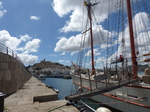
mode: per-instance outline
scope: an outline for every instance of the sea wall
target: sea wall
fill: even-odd
[[[4,103],[5,111],[10,112],[52,112],[80,112],[72,105],[67,105],[66,106],[67,102],[66,100],[57,100],[58,98],[58,94],[56,92],[49,88],[43,83],[34,77],[31,77],[30,80],[27,81],[22,88],[21,87],[18,91],[6,98],[5,99]]]
[[[0,92],[2,92],[6,94],[11,94],[15,92],[24,85],[26,81],[28,81],[31,77],[31,75],[19,61],[15,58],[14,57],[0,52]]]

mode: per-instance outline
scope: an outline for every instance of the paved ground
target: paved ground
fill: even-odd
[[[9,97],[5,99],[5,106],[4,104],[5,109],[8,112],[79,112],[75,107],[71,106],[66,106],[67,101],[65,100],[56,100],[58,96],[56,92],[55,92],[51,89],[47,88],[45,84],[44,84],[35,78],[33,76],[22,88],[15,93],[10,96]],[[51,101],[52,100],[54,101]]]

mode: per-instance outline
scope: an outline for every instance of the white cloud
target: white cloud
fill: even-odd
[[[146,36],[150,35],[150,23],[148,19],[148,15],[144,12],[139,12],[141,13],[138,13],[134,16],[133,21],[134,30],[136,30],[134,34],[135,39],[136,38],[135,40],[135,44],[137,44],[136,41],[138,42],[138,47],[142,47],[144,45],[149,45],[147,39],[148,41],[148,37]],[[130,47],[129,30],[128,31],[129,27],[128,25],[125,30],[125,35],[126,33],[125,38],[125,46],[129,47],[128,48]],[[147,30],[148,32],[145,31]],[[139,51],[142,52],[144,51]]]
[[[71,52],[71,56],[72,56],[77,53],[79,53],[77,51],[75,52]]]
[[[96,56],[100,55],[100,51],[98,49],[94,49],[93,52],[94,52],[94,56]],[[87,56],[91,56],[91,50],[90,50],[84,55]]]
[[[59,30],[62,32],[79,31],[85,32],[84,31],[87,30],[90,27],[88,26],[86,27],[88,28],[83,30],[83,26],[86,24],[87,20],[87,12],[86,8],[83,4],[83,1],[79,1],[61,0],[63,1],[58,0],[54,0],[53,5],[54,3],[53,7],[54,11],[61,17],[62,17],[68,14],[69,15],[70,13],[70,20],[67,20],[65,26]],[[80,49],[81,37],[84,35],[79,34],[75,36],[72,36],[69,38],[68,39],[64,37],[59,40],[56,44],[56,46],[54,50],[56,52],[74,52],[76,53]],[[96,26],[93,26],[94,44],[95,45],[96,45],[100,43],[105,43],[102,41],[106,41],[107,38],[104,38],[107,36],[108,38],[108,31],[103,29],[104,28],[100,25]],[[101,0],[101,4],[100,2],[97,6],[94,7],[101,7],[102,12],[99,15],[99,10],[93,10],[96,11],[95,16],[97,19],[98,17],[97,21],[98,23],[104,21],[107,17],[108,7],[106,10],[106,8],[108,5],[108,1],[104,0]],[[89,47],[89,39],[88,41],[89,34],[86,35],[85,43],[85,47]],[[96,34],[100,32],[101,32],[101,35],[98,35]],[[112,1],[114,2],[114,3],[118,1],[116,0]],[[111,9],[112,13],[114,10],[115,9]],[[83,12],[84,10],[84,13],[80,13]],[[99,2],[98,0],[97,2]]]
[[[82,31],[82,23],[81,25],[82,21],[84,21],[82,17],[81,18],[82,14],[83,13],[78,13],[81,12],[77,9],[73,11],[71,17],[70,15],[70,20],[68,21],[66,21],[66,25],[62,28],[61,27],[60,32],[64,32],[75,31]]]
[[[59,60],[59,62],[66,62],[63,60]]]
[[[4,14],[8,11],[6,10],[0,10],[0,18],[4,16]]]
[[[18,56],[22,61],[25,65],[34,64],[36,61],[37,63],[38,58],[39,57],[34,55],[28,54],[18,54]]]
[[[64,52],[59,55],[65,55],[67,53]]]
[[[25,46],[25,48],[24,48],[26,53],[35,52],[37,52],[37,50],[39,47],[39,45],[41,41],[40,39],[34,39],[32,40],[27,42]]]
[[[65,16],[66,15],[70,15],[69,21],[68,19],[66,22],[66,23],[63,28],[60,29],[61,32],[78,31],[82,31],[83,29],[83,25],[84,27],[87,21],[87,10],[86,6],[83,5],[84,1],[82,0],[72,0],[74,1],[68,0],[53,0],[53,8],[56,13],[61,17]],[[107,8],[110,2],[109,0],[97,0],[96,3],[100,3],[95,6],[93,6],[94,13],[95,11],[94,18],[92,19],[97,18],[97,23],[99,23],[103,21],[107,18],[108,8]],[[111,1],[112,5],[110,6],[113,6],[113,4],[117,4],[118,0],[115,0]],[[109,6],[111,10],[109,11],[113,12],[117,10],[116,9],[112,7]],[[96,7],[99,7],[98,10],[95,10]],[[92,3],[95,3],[93,0]]]
[[[56,46],[54,50],[56,52],[76,52],[80,50],[80,46],[81,42],[82,41],[84,40],[85,42],[84,47],[86,48],[90,46],[90,45],[89,41],[90,43],[89,36],[90,36],[88,32],[87,35],[84,36],[83,34],[77,34],[76,36],[72,36],[69,38],[68,39],[64,37],[63,38],[59,38],[61,39],[56,43]],[[93,29],[94,45],[95,45],[103,44],[104,42],[102,41],[106,41],[106,37],[105,39],[106,35],[108,38],[109,36],[108,37],[109,32],[105,30],[100,26],[100,25],[96,27],[98,28],[97,30],[95,26]],[[97,33],[100,33],[101,31],[101,35],[97,35]]]
[[[10,36],[9,32],[5,30],[1,30],[0,33],[0,42],[5,45],[9,47],[14,50],[16,49],[21,42],[20,40],[15,37]]]
[[[133,19],[133,23],[136,31],[137,31],[137,33],[143,32],[145,29],[145,25],[146,25],[149,27],[147,28],[150,28],[150,24],[149,26],[146,24],[148,24],[149,18],[148,19],[148,14],[144,12],[139,12],[141,13],[136,14]],[[135,24],[136,22],[136,26]],[[144,22],[146,23],[143,23]]]
[[[105,62],[106,62],[107,58],[106,60],[106,57],[98,57],[97,61],[96,59],[96,64],[101,64]]]
[[[147,53],[148,53],[149,49],[150,49],[150,45],[148,39],[149,41],[150,31],[150,23],[148,19],[148,15],[144,12],[139,12],[141,13],[137,13],[133,18],[134,35],[135,39],[136,37],[135,42],[135,50],[140,52],[140,55]],[[125,58],[130,59],[131,59],[131,51],[130,40],[129,36],[130,38],[129,31],[129,26],[127,25],[125,29],[125,49],[122,48],[121,43],[118,47],[117,53],[116,51],[114,54],[113,53],[111,57],[109,57],[110,60],[113,59],[115,60],[116,57],[120,57],[119,56],[123,50],[125,54],[124,55]],[[121,40],[121,38],[119,38],[119,43]],[[141,60],[141,58],[137,59],[140,60]],[[147,29],[147,33],[146,31]]]
[[[53,8],[56,13],[61,17],[62,17],[67,14],[69,13],[76,8],[79,4],[80,3],[82,2],[77,0],[70,1],[72,0],[53,0]]]
[[[0,9],[3,9],[3,4],[0,0]]]
[[[81,31],[82,29],[82,25],[81,23],[83,19],[82,18],[83,14],[81,13],[83,8],[83,1],[81,0],[82,1],[78,0],[72,0],[74,1],[68,0],[53,0],[53,8],[56,13],[61,17],[66,16],[64,15],[70,14],[70,20],[68,20],[66,21],[66,25],[64,25],[64,27],[59,30],[62,32],[77,31]]]
[[[19,55],[19,57],[25,65],[32,64],[36,62],[38,58],[39,57],[31,54],[31,53],[36,52],[38,52],[39,45],[41,41],[40,39],[32,39],[32,37],[30,37],[30,36],[26,34],[27,35],[20,35],[20,38],[14,37],[11,36],[8,31],[4,30],[1,30],[0,33],[0,43],[4,44],[5,45],[11,49],[16,52],[19,52],[18,57]],[[25,44],[25,46],[22,45]]]
[[[85,6],[83,6],[83,2],[84,0],[79,1],[61,0],[53,0],[53,8],[54,10],[60,17],[69,16],[69,18],[66,22],[64,26],[65,27],[60,28],[60,31],[63,32],[78,31],[82,32],[88,29],[90,27],[88,26],[87,25],[87,29],[84,30],[83,26],[85,26],[86,21],[85,17],[87,16],[87,12]],[[105,49],[107,46],[110,47],[112,46],[109,44],[107,45],[103,43],[106,42],[111,34],[109,31],[104,29],[100,24],[102,22],[103,22],[108,19],[108,9],[110,8],[110,13],[113,14],[113,12],[117,12],[118,9],[116,5],[118,3],[119,5],[119,0],[96,0],[96,2],[101,2],[96,6],[94,6],[94,12],[95,12],[93,20],[97,17],[97,21],[94,23],[98,24],[98,26],[94,26],[93,24],[94,45],[96,45],[100,44],[103,49]],[[70,38],[66,38],[64,37],[59,39],[54,50],[56,52],[71,52],[72,55],[78,52],[80,48],[81,39],[82,35],[80,34],[75,35],[77,36],[71,36]],[[146,13],[144,12],[139,12],[141,13],[137,13],[133,18],[133,24],[136,23],[136,26],[135,25],[137,34],[136,35],[137,39],[140,43],[139,45],[140,47],[142,43],[147,44],[148,44],[145,38],[146,38],[145,27],[145,26],[140,24],[144,23],[141,21],[145,21],[146,28],[147,28],[149,32],[150,28],[150,23],[148,23],[149,20]],[[120,43],[122,38],[122,33],[121,31],[118,35],[117,31],[116,33],[111,33],[117,37],[115,38],[119,38],[119,41],[117,42],[117,40],[114,40],[114,46],[117,44],[116,49],[118,46],[118,51],[119,53],[117,55],[116,50],[109,59],[110,60],[118,55],[122,52],[122,46],[118,42]],[[128,54],[125,56],[131,57],[130,53],[130,47],[129,49],[130,44],[128,27],[125,23],[125,33],[124,31],[125,37],[125,48],[126,46],[125,52]],[[86,35],[85,43],[85,47],[87,47],[89,46],[89,42],[87,39],[88,36],[89,38],[89,34]],[[139,51],[141,52],[145,51],[144,48],[145,47],[141,47],[140,50],[144,50],[143,51]],[[104,58],[99,58],[98,63],[100,60],[104,60]],[[108,5],[110,5],[110,7],[108,8]],[[98,33],[102,35],[97,35]],[[95,0],[91,0],[92,2]],[[150,46],[146,47],[149,48],[149,47]],[[98,10],[95,9],[97,8]],[[104,25],[105,26],[108,24]],[[115,9],[114,7],[115,5]]]
[[[80,47],[81,34],[80,36],[80,34],[76,36],[77,37],[72,36],[68,39],[64,37],[59,40],[56,44],[56,46],[54,50],[55,52],[59,52],[59,51],[63,52],[67,52],[78,51]]]
[[[4,3],[0,2],[0,18],[4,16],[4,14],[8,11],[4,9],[3,8],[3,4]]]
[[[26,34],[27,35],[20,35],[22,41],[26,42],[27,41],[33,38],[31,37],[30,36]]]
[[[40,18],[36,16],[31,16],[30,19],[33,20],[39,20]]]
[[[60,60],[57,62],[64,63],[65,62],[66,63],[70,63],[70,61],[66,60]]]

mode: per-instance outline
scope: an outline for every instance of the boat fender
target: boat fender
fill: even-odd
[[[103,107],[101,107],[97,109],[96,112],[113,112],[107,108]]]
[[[78,104],[77,109],[81,110],[80,109],[86,106],[83,105],[79,105]]]
[[[84,107],[82,108],[78,111],[83,112],[88,109],[85,107]]]

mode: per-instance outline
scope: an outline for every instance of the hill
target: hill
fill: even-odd
[[[45,74],[43,75],[52,76],[70,76],[70,69],[72,69],[68,66],[66,66],[62,64],[56,62],[46,61],[45,59],[43,60],[39,63],[35,63],[34,65],[30,66],[30,65],[27,67],[26,67],[31,73],[33,75],[37,77],[40,75]]]
[[[66,69],[70,69],[70,67],[68,66],[63,65],[59,63],[55,62],[47,61],[43,60],[39,63],[35,63],[35,64],[31,66],[37,70],[40,69],[53,68]]]

